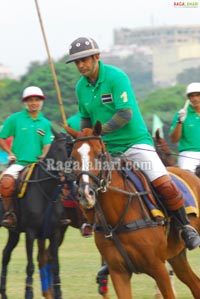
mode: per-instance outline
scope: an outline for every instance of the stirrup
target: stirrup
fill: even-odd
[[[190,225],[184,225],[181,230],[181,236],[185,243],[187,248],[190,250],[194,249],[200,246],[200,237],[196,229]]]
[[[92,225],[91,225],[87,223],[83,223],[80,230],[81,232],[81,234],[82,236],[88,238],[86,237],[91,237],[92,235],[93,230]]]
[[[10,228],[15,228],[17,223],[17,219],[15,213],[13,212],[6,212],[3,217],[3,219],[1,223],[1,227],[2,226],[9,229]]]

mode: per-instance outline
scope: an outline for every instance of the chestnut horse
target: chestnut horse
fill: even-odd
[[[195,299],[200,298],[200,280],[192,270],[187,259],[185,245],[181,238],[173,219],[170,224],[159,217],[153,219],[142,198],[143,194],[152,193],[151,188],[142,192],[138,192],[134,186],[123,176],[121,172],[113,166],[112,161],[101,138],[101,123],[97,122],[93,129],[85,129],[79,133],[65,125],[63,126],[69,134],[75,138],[72,154],[73,169],[76,174],[79,194],[79,201],[84,210],[89,222],[95,223],[95,243],[101,255],[108,265],[109,271],[115,291],[117,295],[118,299],[131,299],[132,295],[130,282],[132,273],[145,273],[155,280],[162,294],[165,299],[175,299],[170,280],[165,264],[166,259],[170,264],[179,279],[188,286]],[[176,167],[168,167],[169,171],[184,180],[191,189],[199,202],[200,186],[200,181],[196,176],[188,171],[180,169]],[[189,216],[192,225],[200,232],[200,219],[193,214]]]

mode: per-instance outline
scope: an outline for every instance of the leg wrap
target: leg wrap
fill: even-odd
[[[162,199],[168,211],[175,211],[182,207],[184,204],[184,199],[182,194],[178,189],[170,177],[166,176],[163,176],[153,181],[153,184],[159,196],[160,194],[161,198],[161,201]]]

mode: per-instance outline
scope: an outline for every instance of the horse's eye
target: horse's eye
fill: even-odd
[[[95,153],[95,159],[100,159],[101,157],[101,153]]]

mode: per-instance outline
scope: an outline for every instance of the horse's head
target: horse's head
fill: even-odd
[[[160,136],[160,131],[158,128],[155,133],[155,137],[153,138],[155,147],[158,154],[160,158],[166,167],[167,166],[174,166],[176,165],[176,161],[173,155],[172,151],[167,143],[165,139]]]
[[[52,131],[54,135],[54,139],[52,143],[49,151],[45,160],[47,164],[47,169],[50,171],[57,172],[61,174],[62,172],[62,175],[70,172],[71,170],[69,158],[72,148],[72,140],[70,136],[65,133],[61,132],[56,132],[52,127]]]
[[[93,208],[96,202],[96,196],[99,191],[105,191],[106,184],[108,184],[108,171],[105,171],[104,167],[108,159],[108,154],[105,149],[105,146],[102,140],[101,135],[101,123],[97,121],[93,129],[85,128],[80,133],[70,128],[66,125],[63,126],[68,133],[75,138],[73,147],[72,151],[73,169],[76,175],[78,186],[78,198],[81,204],[84,208],[89,209]]]

